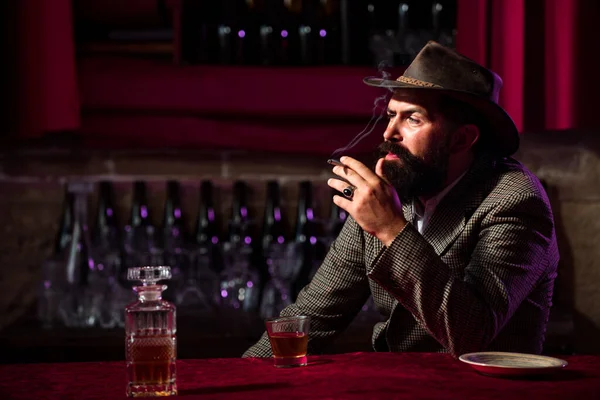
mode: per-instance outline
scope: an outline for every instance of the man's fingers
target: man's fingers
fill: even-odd
[[[367,182],[373,184],[377,183],[379,181],[378,177],[374,174],[372,170],[359,161],[351,157],[345,156],[340,159],[343,163],[349,167],[359,175]]]
[[[328,186],[340,192],[341,192],[347,187],[351,185],[349,183],[338,179],[330,178],[327,182]]]
[[[348,166],[345,167],[335,166],[332,171],[337,175],[347,180],[351,184],[357,187],[364,187],[367,183],[363,177],[358,173]]]
[[[338,195],[334,195],[333,198],[333,202],[339,207],[343,209],[351,215],[350,208],[352,205],[352,201],[344,197]]]

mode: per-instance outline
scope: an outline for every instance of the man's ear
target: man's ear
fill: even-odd
[[[477,142],[479,140],[480,134],[479,128],[473,124],[461,125],[463,126],[458,127],[452,136],[450,147],[451,154],[456,154],[465,152],[471,149]]]

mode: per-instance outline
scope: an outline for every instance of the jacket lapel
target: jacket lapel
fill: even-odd
[[[492,164],[489,159],[482,159],[475,162],[469,171],[463,178],[442,200],[435,210],[423,233],[423,237],[432,245],[439,256],[443,255],[448,248],[465,228],[466,222],[483,200],[484,196],[480,181],[482,177],[486,175]]]

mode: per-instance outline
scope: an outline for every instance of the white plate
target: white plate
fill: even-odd
[[[505,352],[478,352],[465,354],[460,356],[459,360],[468,364],[481,374],[493,376],[517,376],[538,375],[551,373],[564,368],[569,364],[566,361],[551,357],[529,354]]]

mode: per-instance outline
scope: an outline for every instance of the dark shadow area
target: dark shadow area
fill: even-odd
[[[600,328],[586,316],[578,312],[574,307],[575,295],[574,261],[573,254],[563,222],[569,216],[563,216],[561,211],[559,194],[556,188],[544,182],[553,210],[555,221],[555,227],[560,256],[558,272],[553,298],[553,305],[550,316],[544,349],[544,353],[549,355],[572,354],[600,354],[600,342],[598,338],[600,334]]]
[[[242,385],[226,386],[219,386],[199,388],[178,390],[178,396],[195,395],[221,394],[248,391],[255,391],[273,389],[280,389],[289,387],[291,385],[284,383],[262,383]]]
[[[574,353],[574,301],[574,264],[573,257],[568,238],[565,231],[563,221],[563,216],[561,211],[559,195],[557,188],[542,180],[542,184],[546,190],[552,209],[554,215],[556,236],[560,254],[560,258],[558,266],[558,275],[555,282],[553,297],[553,303],[549,319],[543,353],[551,355],[570,354]]]
[[[579,354],[600,354],[600,328],[586,316],[575,310],[573,318],[574,318],[576,344],[574,348],[574,353]],[[581,346],[586,346],[583,348],[579,347]]]
[[[481,375],[493,378],[497,378],[505,380],[535,381],[550,381],[554,382],[559,381],[571,381],[583,379],[589,376],[584,373],[576,370],[570,370],[566,369],[564,370],[556,371],[552,373],[530,375],[526,376],[498,376],[494,375],[482,374]]]

